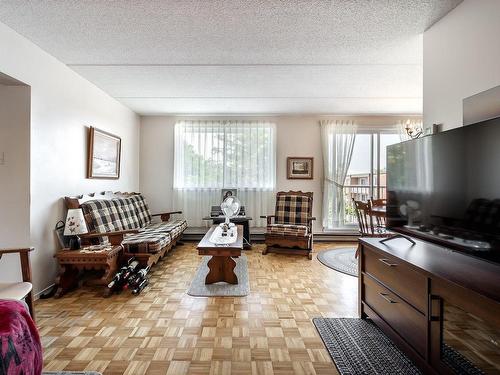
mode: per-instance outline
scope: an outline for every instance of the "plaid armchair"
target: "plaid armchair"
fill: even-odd
[[[264,255],[269,252],[308,255],[309,259],[312,259],[312,250],[313,240],[312,221],[316,219],[312,216],[313,192],[289,191],[287,192],[278,192],[276,198],[276,204],[275,215],[260,216],[267,219],[267,228],[265,238],[266,248],[263,252]]]

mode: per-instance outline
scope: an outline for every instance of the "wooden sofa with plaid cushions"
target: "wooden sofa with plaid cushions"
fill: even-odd
[[[291,191],[286,192],[277,192],[276,201],[275,215],[260,216],[267,219],[267,228],[265,236],[266,249],[262,252],[264,255],[269,252],[306,255],[312,260],[313,235],[312,222],[316,218],[312,217],[313,196],[313,192]]]
[[[162,257],[178,242],[187,226],[186,219],[173,219],[171,215],[183,213],[178,211],[152,215],[146,201],[140,193],[119,193],[106,192],[74,197],[65,197],[67,208],[81,208],[84,214],[89,233],[81,236],[83,243],[110,243],[114,245],[122,244],[125,258],[135,257],[143,265],[151,265],[155,263]],[[153,217],[161,217],[161,222],[154,222]]]

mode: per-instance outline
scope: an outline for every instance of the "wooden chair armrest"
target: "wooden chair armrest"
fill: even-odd
[[[310,232],[312,233],[313,231],[313,225],[312,221],[316,220],[316,217],[307,217],[307,227],[308,227]]]
[[[26,253],[34,250],[33,246],[29,248],[14,248],[0,249],[0,258],[2,254],[16,253]]]
[[[155,214],[151,215],[154,217],[160,216],[160,217],[162,221],[167,221],[169,220],[171,215],[174,214],[182,214],[182,211],[174,211],[170,212]]]
[[[32,282],[31,271],[30,261],[29,256],[29,252],[34,250],[33,246],[28,248],[18,248],[0,249],[0,260],[4,254],[18,253],[20,257],[22,276],[23,282]],[[30,302],[27,304],[30,305],[30,311],[32,311],[32,298],[30,294]]]
[[[273,218],[277,217],[274,215],[261,215],[260,218],[264,218],[267,219],[267,225],[270,225],[272,221],[272,217]]]
[[[35,249],[32,247],[25,248],[10,248],[0,249],[0,260],[4,254],[18,253],[20,258],[21,271],[23,283],[24,282],[32,283],[31,266],[30,262],[29,253]],[[33,292],[32,290],[25,296],[25,300],[28,306],[29,311],[32,318],[34,321],[36,318],[33,302]]]

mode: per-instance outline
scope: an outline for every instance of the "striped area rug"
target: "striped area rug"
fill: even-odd
[[[397,348],[393,343],[378,327],[369,320],[350,318],[314,318],[313,321],[332,359],[341,375],[369,374],[376,375],[411,375],[422,374],[419,370],[406,355]]]

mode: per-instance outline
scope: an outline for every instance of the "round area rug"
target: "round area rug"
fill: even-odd
[[[318,252],[317,259],[326,266],[335,270],[346,274],[351,276],[358,277],[358,262],[355,256],[356,248],[337,248]]]

